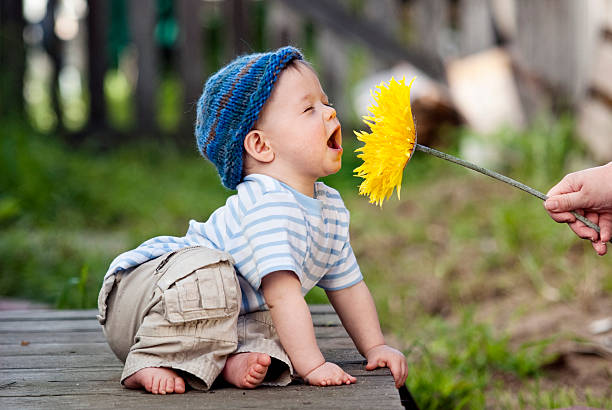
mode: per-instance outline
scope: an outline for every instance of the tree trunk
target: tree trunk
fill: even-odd
[[[10,114],[23,119],[25,111],[24,109],[23,86],[23,75],[25,71],[25,49],[23,41],[23,30],[25,26],[25,21],[22,12],[23,7],[22,0],[2,0],[0,3],[0,118],[7,118]]]
[[[460,40],[459,45],[460,51],[460,55],[464,56],[482,51],[494,46],[495,42],[495,34],[493,29],[492,18],[488,2],[488,0],[461,0],[459,4],[459,30]]]
[[[158,59],[154,33],[156,21],[156,0],[129,0],[129,18],[132,40],[137,52],[137,58],[138,74],[136,88],[136,122],[138,131],[146,133],[153,133],[157,131],[156,112],[156,91],[158,84]]]
[[[416,0],[414,3],[414,24],[416,28],[417,37],[416,42],[420,49],[438,56],[445,56],[445,51],[443,41],[444,31],[447,29],[449,20],[449,8],[447,0]]]
[[[88,85],[90,97],[90,108],[88,128],[92,131],[108,130],[105,96],[104,91],[104,77],[107,70],[108,61],[107,56],[107,30],[109,19],[109,7],[106,0],[89,0],[88,3],[89,10],[87,15],[88,33],[88,38],[87,42],[88,50]]]
[[[599,2],[577,2],[573,0],[517,0],[517,23],[516,56],[520,67],[531,75],[543,82],[544,88],[550,88],[559,99],[571,104],[583,96],[590,68],[585,64],[592,61],[593,48],[589,39],[593,37],[593,30],[597,30],[589,17],[591,8]]]
[[[338,117],[342,120],[347,121],[350,116],[350,100],[348,99],[349,93],[346,86],[346,75],[349,69],[349,63],[347,53],[343,51],[345,47],[343,40],[330,30],[322,27],[317,32],[317,48],[320,60],[320,64],[319,73],[322,85],[330,100],[337,112]]]
[[[248,43],[251,37],[248,13],[248,6],[246,0],[226,0],[225,10],[227,25],[227,34],[229,38],[228,44],[229,48],[228,53],[229,51],[228,61],[238,55],[252,52],[252,45]]]
[[[269,17],[267,20],[266,29],[271,47],[269,48],[276,48],[291,44],[304,44],[303,38],[301,17],[283,2],[279,0],[273,0],[269,6]]]
[[[60,100],[59,87],[59,76],[62,65],[62,44],[55,32],[55,10],[57,6],[57,0],[48,0],[46,14],[42,22],[43,28],[43,45],[52,62],[52,68],[50,89],[52,108],[56,118],[56,132],[62,133],[65,129],[63,122],[63,114]]]
[[[179,70],[183,87],[183,105],[180,112],[184,114],[181,123],[181,135],[191,134],[195,120],[195,114],[197,101],[202,91],[204,75],[203,68],[204,64],[203,57],[203,39],[201,27],[200,13],[202,4],[201,0],[182,0],[176,3],[176,9],[179,28],[178,50]]]

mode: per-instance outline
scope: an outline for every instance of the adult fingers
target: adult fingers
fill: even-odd
[[[596,231],[588,227],[581,222],[577,220],[574,222],[567,225],[575,232],[577,236],[584,239],[588,239],[592,241],[598,241],[600,235]],[[592,222],[597,223],[598,218],[593,217],[589,218]]]
[[[557,212],[555,213],[571,211],[578,209],[585,208],[586,202],[587,200],[584,196],[582,192],[578,191],[579,192],[572,192],[564,194],[556,195],[550,197],[546,200],[545,205],[546,209],[552,212]]]
[[[567,175],[558,183],[554,186],[547,192],[547,196],[559,195],[562,194],[574,191],[571,187],[569,183],[568,184],[569,175]]]
[[[599,220],[600,232],[600,238],[602,242],[609,242],[612,238],[612,213],[606,213],[601,215]]]
[[[572,213],[568,212],[555,213],[547,210],[548,213],[553,220],[559,223],[568,223],[573,222],[577,219],[576,218]]]
[[[598,242],[592,242],[592,245],[595,250],[599,256],[602,256],[606,254],[607,252],[607,244],[604,242],[596,241]]]

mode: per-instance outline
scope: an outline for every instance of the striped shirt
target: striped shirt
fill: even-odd
[[[260,286],[263,277],[275,271],[286,270],[294,272],[300,280],[303,296],[316,285],[326,290],[337,290],[352,286],[363,279],[349,240],[349,214],[338,192],[321,182],[315,182],[314,198],[303,195],[287,185],[271,177],[257,174],[250,174],[237,187],[237,194],[228,198],[226,204],[218,209],[203,223],[191,220],[185,237],[162,236],[150,239],[135,249],[119,255],[111,264],[106,276],[134,267],[169,252],[189,246],[203,246],[227,252],[233,257],[242,293],[242,313],[267,309]]]

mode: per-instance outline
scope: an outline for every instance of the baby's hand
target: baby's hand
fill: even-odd
[[[380,345],[372,348],[366,353],[366,357],[367,361],[366,370],[373,370],[379,367],[388,367],[393,375],[397,389],[405,383],[408,372],[406,359],[403,354],[399,351],[386,345]]]
[[[326,386],[347,384],[355,383],[357,379],[347,373],[334,363],[326,362],[309,372],[304,378],[307,384],[319,386]]]

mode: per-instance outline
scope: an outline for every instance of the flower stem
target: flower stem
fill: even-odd
[[[506,183],[522,190],[544,201],[548,200],[548,196],[530,187],[515,180],[498,173],[479,166],[451,155],[447,154],[426,146],[417,143],[415,149],[437,157],[463,166]],[[583,216],[573,211],[572,214],[579,220],[587,226],[599,233],[600,229],[599,226]]]

